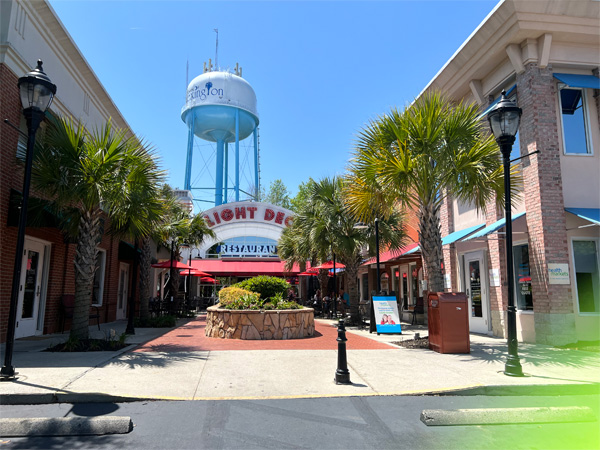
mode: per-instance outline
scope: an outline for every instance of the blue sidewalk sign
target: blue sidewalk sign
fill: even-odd
[[[399,315],[397,301],[395,296],[373,296],[373,304],[377,329],[377,333],[402,333],[401,328]]]

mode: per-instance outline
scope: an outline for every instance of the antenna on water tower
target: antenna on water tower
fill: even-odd
[[[214,30],[216,33],[216,45],[215,62],[215,69],[218,70],[219,70],[218,61],[218,29],[214,29]]]

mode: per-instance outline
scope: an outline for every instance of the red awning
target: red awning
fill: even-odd
[[[152,264],[151,267],[156,268],[166,269],[170,269],[172,267],[175,269],[187,269],[194,268],[182,262],[173,260],[174,261],[168,260],[158,263]]]
[[[411,250],[419,245],[418,243],[411,243],[399,249],[392,250],[384,252],[380,254],[380,263],[386,262],[397,258],[401,256],[405,253]],[[361,265],[365,265],[376,264],[376,257],[372,257]]]
[[[252,260],[248,261],[238,260],[202,259],[192,261],[192,266],[196,269],[211,273],[214,276],[255,276],[259,275],[280,276],[297,275],[301,271],[296,263],[291,272],[284,269],[285,261],[262,261]]]

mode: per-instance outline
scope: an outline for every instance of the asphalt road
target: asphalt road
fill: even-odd
[[[147,402],[112,404],[65,404],[26,406],[1,406],[1,417],[89,417],[109,415],[130,416],[134,424],[133,431],[127,434],[95,436],[0,438],[0,450],[17,448],[39,449],[260,449],[310,448],[315,449],[487,449],[600,449],[600,429],[598,418],[600,400],[598,396],[517,397],[447,396],[419,396],[415,397],[361,397],[233,401]],[[541,424],[449,426],[428,427],[419,420],[422,409],[507,408],[549,406],[588,406],[595,412],[596,422],[553,423]]]

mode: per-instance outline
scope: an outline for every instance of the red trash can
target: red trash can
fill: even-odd
[[[452,293],[439,292],[428,294],[428,318],[429,340],[429,348],[437,352],[444,353],[470,353],[469,324],[467,311],[468,307],[468,301],[465,293]]]

